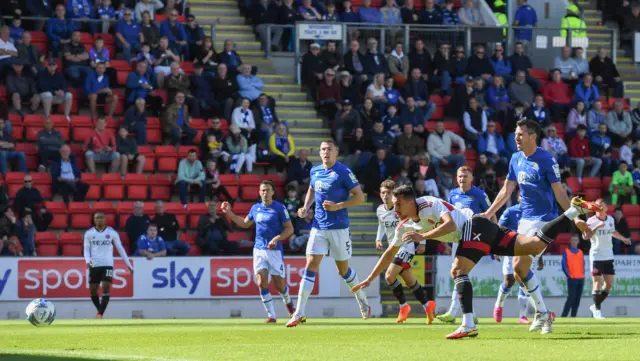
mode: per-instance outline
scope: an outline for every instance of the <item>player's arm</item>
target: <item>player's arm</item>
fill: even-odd
[[[347,200],[343,202],[332,204],[333,202],[327,200],[323,202],[324,208],[330,211],[335,211],[352,207],[360,205],[365,202],[365,196],[360,186],[358,185],[350,190],[351,197]],[[334,205],[335,209],[331,209]]]
[[[310,185],[307,192],[303,206],[303,207],[298,210],[298,216],[301,218],[305,218],[309,210],[314,203],[315,201],[315,191],[311,185]]]
[[[116,231],[112,233],[114,233],[113,238],[113,243],[115,246],[120,256],[124,261],[129,269],[130,272],[133,273],[133,267],[127,254],[123,247],[119,236]]]
[[[352,292],[356,292],[361,289],[367,287],[377,278],[379,274],[386,270],[393,260],[399,249],[401,244],[396,245],[391,243],[387,249],[380,258],[368,277],[363,281],[351,289]]]
[[[498,210],[503,207],[503,206],[509,198],[515,189],[517,185],[516,181],[509,180],[505,180],[504,184],[489,208],[484,214],[486,217],[493,220]]]
[[[83,242],[84,248],[83,254],[84,256],[85,262],[89,268],[91,267],[90,250],[90,242],[86,232],[85,234]]]
[[[381,250],[383,249],[383,245],[382,241],[385,234],[385,231],[384,224],[379,220],[376,237],[376,242],[375,240],[377,250]]]
[[[283,223],[283,232],[276,236],[269,242],[268,247],[269,248],[274,248],[276,247],[278,242],[282,241],[289,238],[294,232],[294,228],[291,221],[290,220]],[[285,211],[286,213],[286,208]]]
[[[621,234],[617,231],[613,231],[612,234],[613,237],[620,240],[627,245],[630,245],[632,241]]]
[[[249,228],[254,225],[254,221],[250,219],[250,217],[248,214],[244,219],[237,215],[231,210],[231,205],[227,202],[223,202],[222,206],[221,208],[223,212],[233,223],[239,227],[244,229]]]
[[[458,229],[450,213],[448,212],[442,215],[440,219],[441,224],[437,227],[425,233],[420,234],[421,238],[419,241],[438,238],[454,232]],[[411,237],[409,233],[402,237]]]

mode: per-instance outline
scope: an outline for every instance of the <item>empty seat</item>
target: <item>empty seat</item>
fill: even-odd
[[[155,150],[155,154],[158,161],[158,170],[164,172],[177,172],[177,167],[178,155],[173,146],[157,146]]]
[[[256,185],[256,186],[260,184],[261,180],[259,176],[255,174],[242,174],[244,175],[240,175],[239,182],[242,186],[251,185]]]
[[[146,175],[142,174],[127,174],[124,181],[126,185],[127,197],[128,199],[139,200],[146,200],[148,196],[149,184]]]
[[[92,211],[90,204],[86,202],[70,202],[68,208],[70,216],[71,222],[71,228],[87,229],[92,227]]]
[[[253,203],[245,202],[238,202],[234,203],[233,208],[232,208],[234,213],[242,217],[244,217],[248,214],[250,210],[253,205]]]
[[[150,190],[150,199],[157,200],[162,200],[167,201],[171,199],[171,181],[167,174],[153,174],[149,176],[148,182],[151,185]]]
[[[243,185],[241,189],[242,197],[243,200],[252,202],[257,200],[260,196],[259,191],[259,186],[251,185]]]
[[[155,154],[152,146],[146,145],[140,145],[142,146],[138,146],[138,152],[139,154],[144,156],[145,158],[145,165],[143,169],[144,172],[151,172],[155,171]]]
[[[39,256],[57,256],[59,248],[58,237],[55,232],[36,232],[35,239],[35,243],[37,252]]]
[[[133,214],[133,202],[126,201],[122,201],[117,203],[116,209],[116,213],[118,218],[118,226],[120,229],[124,229],[126,225],[126,222],[129,216]]]
[[[625,204],[622,206],[622,210],[625,217],[640,216],[640,205]]]
[[[69,225],[68,215],[69,213],[67,205],[63,202],[45,202],[45,208],[53,215],[53,219],[49,227],[53,229],[66,229]]]
[[[117,200],[123,199],[125,195],[125,182],[119,173],[106,173],[102,175],[101,179],[103,186],[103,194],[104,198],[108,199]]]
[[[582,185],[578,179],[577,177],[567,177],[566,182],[569,187],[572,191],[573,193],[577,193],[582,191]]]
[[[97,200],[101,198],[102,194],[102,182],[100,178],[97,174],[93,173],[81,173],[81,180],[90,185],[89,190],[86,196],[86,199],[91,200]]]
[[[74,232],[70,232],[66,233],[61,233],[60,238],[61,252],[63,256],[79,257],[83,255],[83,239],[80,233]]]
[[[600,189],[602,187],[602,183],[600,178],[596,177],[584,177],[582,183],[582,188],[586,190],[592,188],[596,188]]]

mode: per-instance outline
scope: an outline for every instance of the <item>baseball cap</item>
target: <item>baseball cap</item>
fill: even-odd
[[[57,65],[57,63],[55,59],[56,58],[50,58],[49,60],[48,58],[47,65],[55,65],[53,64]]]
[[[320,48],[320,45],[317,43],[312,43],[310,46],[310,48],[315,48],[313,47],[317,48]]]
[[[352,105],[352,103],[350,99],[346,98],[347,99],[343,99],[342,104],[344,106],[348,105]]]
[[[472,76],[468,76],[466,79],[467,82],[472,82],[476,79]]]

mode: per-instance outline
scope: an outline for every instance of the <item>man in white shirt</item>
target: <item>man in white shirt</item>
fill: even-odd
[[[18,56],[17,50],[14,45],[10,40],[10,30],[8,26],[2,26],[0,29],[0,76],[4,79],[7,68],[12,64],[13,59]]]

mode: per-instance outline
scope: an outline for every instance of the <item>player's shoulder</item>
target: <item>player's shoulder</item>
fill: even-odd
[[[105,232],[114,233],[116,235],[118,235],[118,232],[113,228],[109,226],[107,226],[105,230]]]
[[[353,173],[351,169],[349,167],[342,163],[338,161],[337,161],[333,168],[336,172],[343,174],[349,174]]]
[[[310,172],[313,174],[314,173],[316,173],[321,170],[324,169],[323,165],[321,164],[317,165],[316,165],[312,167]]]
[[[96,227],[90,227],[92,228],[87,229],[85,233],[85,235],[92,234],[93,234],[97,232],[95,228]]]
[[[471,188],[472,193],[475,195],[479,195],[483,197],[487,196],[486,195],[486,192],[480,188],[479,188],[474,185]]]
[[[458,195],[462,192],[461,191],[459,187],[454,187],[456,188],[451,189],[449,193],[450,194],[449,198],[450,197],[453,195]]]
[[[283,203],[279,202],[280,201],[273,200],[272,207],[278,211],[280,211],[286,208]]]
[[[435,205],[440,203],[441,201],[440,199],[432,196],[424,196],[416,199],[416,204],[418,208],[418,213],[422,213],[430,209]]]
[[[535,157],[537,161],[543,161],[553,163],[551,164],[556,163],[556,162],[555,158],[552,153],[540,147],[538,147],[536,153],[535,152]]]

